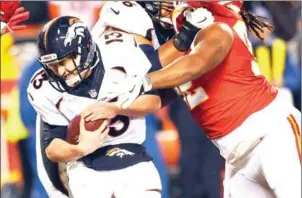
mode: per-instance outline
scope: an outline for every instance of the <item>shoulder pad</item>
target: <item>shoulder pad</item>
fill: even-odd
[[[102,34],[105,28],[109,26],[112,27],[117,28],[126,32],[136,34],[141,36],[146,37],[148,33],[148,31],[153,29],[153,25],[152,21],[150,17],[144,9],[139,4],[134,1],[111,1],[106,3],[101,10],[99,20],[92,30],[92,35],[98,35]]]
[[[151,69],[151,64],[149,60],[145,54],[138,45],[137,45],[133,36],[129,34],[119,31],[112,31],[103,35],[98,43],[102,55],[102,59],[104,66],[105,70],[111,69],[115,67],[123,68],[122,70],[128,74],[126,75],[144,75]],[[119,37],[120,41],[116,41],[108,44],[107,39],[109,34],[114,40],[115,35]]]
[[[43,69],[40,69],[35,73],[31,79],[30,83],[27,88],[28,98],[30,102],[38,114],[42,117],[43,121],[44,121],[52,125],[68,125],[68,120],[60,113],[56,107],[56,105],[62,97],[63,95],[64,94],[56,90],[51,86]]]

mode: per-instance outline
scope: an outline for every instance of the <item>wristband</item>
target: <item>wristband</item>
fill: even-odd
[[[182,24],[182,26],[179,31],[175,36],[173,39],[173,43],[175,48],[180,51],[182,52],[187,51],[190,47],[196,35],[199,31],[200,29],[191,24],[185,20],[184,20]]]
[[[150,78],[146,75],[145,75],[142,80],[143,80],[143,86],[144,92],[148,92],[148,91],[152,90],[152,83]]]

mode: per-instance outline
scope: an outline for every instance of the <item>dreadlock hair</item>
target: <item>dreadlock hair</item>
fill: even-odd
[[[267,18],[255,15],[249,12],[244,11],[240,11],[239,13],[244,21],[249,31],[253,31],[261,41],[264,41],[264,38],[260,36],[260,33],[258,32],[264,32],[263,29],[263,28],[267,28],[267,29],[272,31],[274,28],[275,27],[267,22],[265,22],[261,19],[267,19]]]

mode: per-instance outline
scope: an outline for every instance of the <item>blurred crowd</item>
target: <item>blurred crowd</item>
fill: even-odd
[[[1,198],[48,198],[37,174],[35,144],[36,146],[35,127],[36,114],[27,100],[26,89],[32,75],[40,66],[37,60],[38,53],[35,40],[42,25],[54,17],[64,15],[72,15],[78,17],[91,27],[97,20],[101,5],[99,1],[62,1],[36,2],[27,1],[21,3],[30,13],[30,19],[25,23],[29,26],[26,30],[5,35],[1,37]],[[168,107],[163,109],[156,114],[147,116],[147,140],[145,144],[160,173],[163,184],[163,198],[217,198],[221,196],[222,190],[223,160],[220,156],[218,151],[193,120],[184,102],[180,98]],[[245,9],[257,15],[265,17],[268,22],[274,25],[274,30],[262,32],[265,42],[257,39],[253,34],[248,35],[250,40],[261,71],[270,82],[279,88],[283,95],[294,103],[301,111],[301,1],[250,1],[245,3]]]

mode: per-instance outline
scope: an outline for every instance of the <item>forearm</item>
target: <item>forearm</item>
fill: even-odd
[[[166,67],[158,71],[153,72],[148,74],[148,76],[150,79],[152,83],[152,89],[154,90],[164,88],[169,88],[176,87],[186,82],[193,80],[207,71],[206,68],[201,66],[202,62],[199,62],[203,60],[200,60],[195,54],[193,55],[187,55],[180,58]],[[198,68],[197,64],[199,64]]]
[[[48,158],[52,161],[57,162],[64,162],[73,161],[77,160],[85,155],[81,150],[79,145],[74,145],[70,144],[67,142],[58,138],[57,138],[53,140],[52,141],[47,147],[46,150],[46,154]]]
[[[161,102],[160,97],[153,95],[143,95],[141,96],[134,101],[136,102],[133,103],[126,109],[119,108],[118,113],[118,115],[121,115],[131,117],[143,117],[147,115],[148,114],[153,113],[160,109],[161,107]]]
[[[182,52],[178,50],[174,47],[173,40],[174,39],[170,39],[169,41],[164,44],[158,49],[159,59],[162,66],[163,67],[165,67],[172,62],[178,58],[186,54],[184,53],[186,52]]]
[[[181,57],[164,68],[158,71],[149,73],[148,76],[152,84],[152,89],[154,90],[162,88],[169,88],[176,87],[186,82],[191,81],[208,72],[212,70],[217,66],[225,59],[229,52],[232,46],[233,40],[233,33],[230,27],[224,24],[217,23],[207,27],[199,32],[196,37],[194,41],[194,47],[189,55]]]

